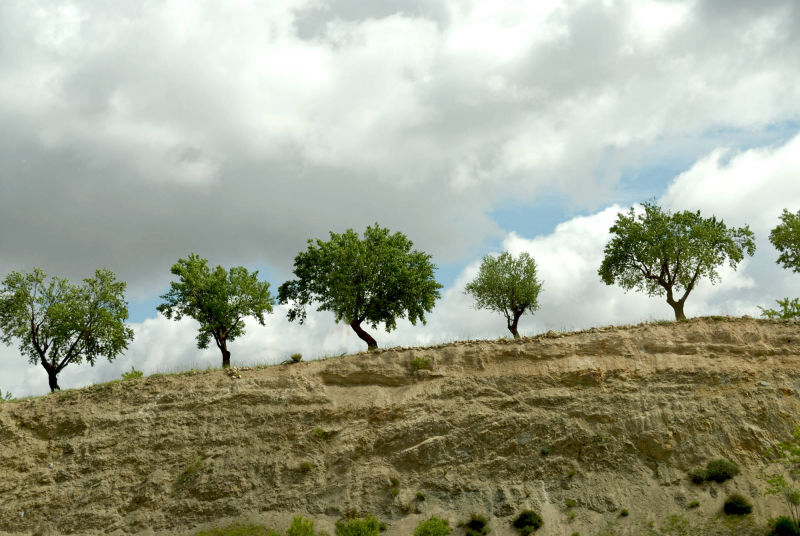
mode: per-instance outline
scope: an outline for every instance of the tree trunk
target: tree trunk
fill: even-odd
[[[667,301],[670,306],[674,309],[675,317],[676,321],[685,320],[687,319],[684,313],[684,302],[680,301],[676,301],[668,299]]]
[[[220,349],[222,353],[222,368],[230,368],[230,359],[231,353],[227,350],[226,341],[227,340],[221,339]]]
[[[46,371],[48,375],[49,386],[51,390],[51,392],[55,392],[56,390],[60,390],[57,380],[57,376],[58,372],[57,372],[55,367],[49,365],[43,362],[42,364]]]
[[[349,323],[351,327],[355,332],[363,341],[367,343],[369,349],[375,349],[378,347],[376,342],[374,338],[368,333],[361,328],[360,321],[354,320]]]
[[[510,320],[507,324],[508,329],[512,334],[515,340],[520,338],[518,331],[518,323],[521,313],[517,314],[515,311],[513,314],[513,320]]]

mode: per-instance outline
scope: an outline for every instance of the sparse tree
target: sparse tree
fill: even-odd
[[[367,227],[363,240],[351,228],[341,234],[331,233],[328,242],[308,240],[307,250],[298,254],[294,261],[294,275],[298,278],[280,285],[278,296],[281,304],[292,303],[288,315],[289,320],[303,323],[306,318],[306,306],[314,301],[319,303],[317,310],[334,312],[337,322],[345,320],[370,349],[377,348],[376,340],[361,327],[364,322],[377,329],[377,323],[384,323],[387,333],[396,327],[396,319],[406,316],[413,325],[418,319],[425,323],[424,312],[430,312],[442,286],[434,278],[435,265],[430,262],[431,255],[412,249],[413,244],[403,233],[390,234],[389,230],[376,225]]]
[[[60,389],[56,376],[70,363],[80,363],[85,360],[92,366],[101,355],[111,361],[126,349],[133,336],[133,330],[124,324],[128,316],[127,303],[124,298],[125,282],[116,281],[113,273],[108,269],[97,270],[94,277],[85,279],[82,285],[74,285],[65,279],[54,277],[48,280],[43,270],[36,268],[31,272],[12,272],[5,278],[0,295],[0,328],[3,342],[11,346],[13,339],[18,339],[20,352],[33,364],[39,363],[46,370],[51,392]]]
[[[780,217],[782,223],[772,229],[769,237],[770,241],[780,254],[776,263],[781,265],[785,268],[800,274],[800,210],[795,214],[785,209]],[[777,300],[780,309],[769,309],[760,307],[763,316],[770,318],[791,319],[800,317],[800,298],[789,299],[788,297],[782,300]]]
[[[673,309],[677,320],[685,319],[684,304],[700,278],[707,277],[713,284],[719,280],[718,267],[726,261],[734,270],[745,254],[752,256],[755,250],[754,236],[747,226],[739,228],[728,228],[723,221],[715,218],[702,218],[699,212],[684,211],[672,214],[653,203],[643,203],[643,213],[637,214],[633,208],[626,214],[620,212],[615,223],[610,230],[612,238],[605,246],[605,257],[598,272],[604,283],[610,285],[615,283],[627,290],[633,289],[646,292],[651,296],[666,295],[666,301]]]
[[[770,233],[769,238],[774,247],[780,252],[777,263],[782,265],[786,269],[790,269],[796,273],[800,273],[800,210],[796,213],[792,213],[784,209],[780,218],[782,223],[775,227]]]
[[[165,301],[156,308],[167,318],[179,320],[185,316],[195,319],[200,325],[196,345],[201,349],[207,348],[212,338],[221,352],[223,369],[229,367],[231,354],[226,345],[245,333],[244,318],[251,316],[264,326],[264,314],[271,312],[274,300],[269,291],[269,282],[258,281],[258,271],[250,272],[243,267],[232,267],[229,272],[220,266],[210,270],[207,260],[191,253],[187,259],[180,259],[171,269],[172,274],[178,276],[179,280],[170,283],[170,290],[160,298]]]
[[[473,295],[478,309],[485,309],[503,313],[507,320],[507,326],[514,338],[519,338],[518,325],[520,317],[527,312],[531,314],[539,308],[538,297],[543,283],[537,279],[535,260],[525,251],[515,258],[508,252],[504,252],[498,256],[484,256],[476,279],[466,285],[464,293]]]

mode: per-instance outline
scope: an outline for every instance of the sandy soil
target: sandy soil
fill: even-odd
[[[333,535],[333,522],[348,512],[372,513],[388,523],[387,536],[411,534],[418,521],[435,514],[456,523],[475,511],[491,517],[493,535],[515,535],[508,523],[522,508],[534,508],[546,521],[537,535],[643,534],[675,522],[674,514],[696,525],[716,518],[725,497],[735,490],[755,503],[754,519],[758,523],[781,512],[779,501],[763,495],[768,448],[789,435],[800,414],[800,323],[712,318],[686,322],[600,329],[511,341],[461,342],[429,348],[392,349],[327,360],[241,371],[240,378],[222,371],[146,378],[72,390],[0,406],[0,534],[184,534],[234,521],[253,521],[284,529],[293,515],[304,514]],[[696,486],[687,481],[685,472],[720,456],[737,462],[743,473],[727,483]],[[414,358],[430,359],[432,370],[414,370]]]

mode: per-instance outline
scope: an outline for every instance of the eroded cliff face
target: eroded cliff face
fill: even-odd
[[[511,341],[462,342],[422,349],[393,349],[320,361],[241,371],[239,379],[220,371],[141,379],[68,391],[0,406],[0,531],[15,534],[188,534],[200,527],[247,519],[283,528],[292,515],[304,514],[332,533],[332,522],[349,510],[372,513],[389,524],[387,535],[411,533],[419,520],[435,514],[457,523],[473,511],[490,516],[494,534],[511,534],[509,519],[524,508],[534,508],[546,521],[538,535],[596,534],[608,526],[612,533],[635,533],[652,521],[656,527],[674,513],[698,522],[716,515],[726,495],[735,491],[752,498],[758,521],[778,514],[781,503],[763,496],[766,449],[788,436],[800,416],[800,324],[746,319],[696,319],[688,322],[599,329]],[[743,473],[725,484],[692,485],[685,472],[720,456],[738,462]],[[432,370],[415,370],[413,358],[429,359]],[[620,519],[621,508],[631,515]]]

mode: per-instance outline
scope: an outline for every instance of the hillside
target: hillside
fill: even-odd
[[[508,521],[525,506],[539,511],[546,522],[537,535],[641,534],[650,521],[656,529],[677,513],[696,526],[715,519],[727,494],[736,491],[752,499],[757,523],[782,511],[778,500],[762,496],[766,448],[787,437],[800,415],[800,323],[707,317],[681,323],[657,323],[621,328],[607,328],[513,340],[459,342],[429,348],[393,349],[298,364],[243,370],[238,376],[221,371],[152,377],[73,390],[0,405],[0,534],[183,534],[237,520],[251,520],[283,529],[294,514],[306,515],[333,535],[333,522],[349,510],[371,513],[388,523],[387,535],[410,535],[418,521],[435,513],[456,523],[475,511],[491,517],[493,535],[513,534]],[[743,472],[730,482],[697,486],[687,481],[686,472],[722,455],[738,463]],[[430,360],[432,370],[414,370],[413,359]]]

